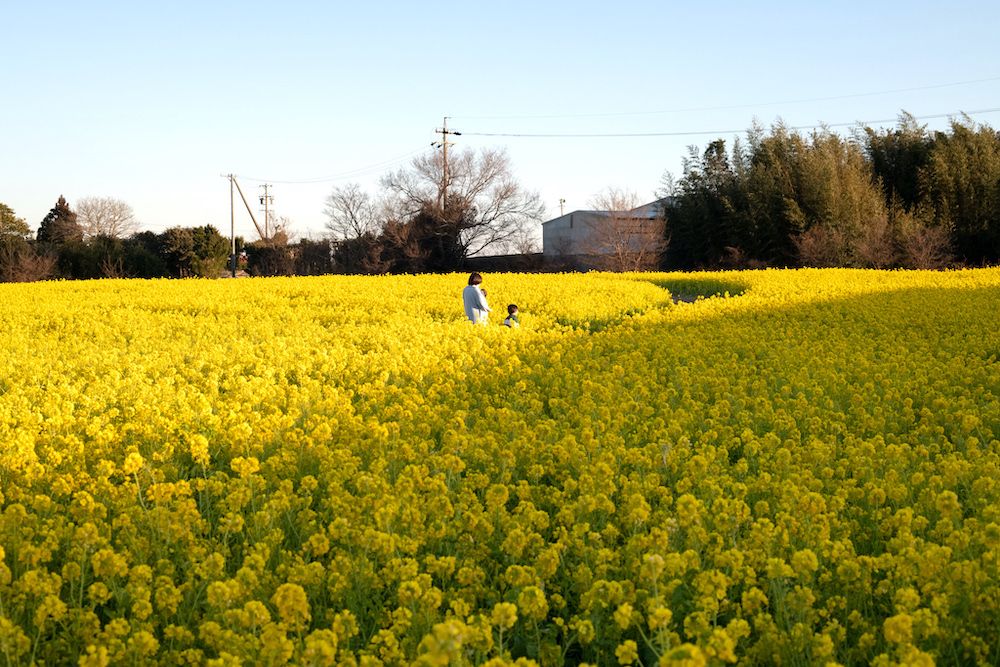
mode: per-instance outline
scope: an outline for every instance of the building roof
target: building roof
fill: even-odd
[[[648,203],[626,212],[633,217],[640,218],[654,218],[658,216],[663,207],[668,206],[673,203],[674,198],[670,197]],[[547,224],[574,214],[580,214],[601,215],[606,216],[611,214],[611,211],[595,210],[575,210],[542,223],[543,226]]]

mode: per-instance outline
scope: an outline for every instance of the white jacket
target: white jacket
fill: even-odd
[[[465,313],[470,322],[475,324],[481,322],[485,317],[487,313],[492,312],[488,305],[485,297],[482,293],[478,285],[469,285],[463,289],[463,298]]]

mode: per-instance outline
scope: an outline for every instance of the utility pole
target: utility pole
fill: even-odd
[[[559,201],[560,207],[560,216],[564,216],[564,205],[566,202],[566,200],[561,198]]]
[[[236,268],[237,264],[235,242],[234,194],[234,183],[235,175],[230,173],[231,174],[221,174],[221,176],[229,179],[230,183],[231,207],[231,258],[230,260],[232,276],[234,279],[236,276]]]
[[[235,176],[231,176],[232,180],[236,187],[237,191],[241,196],[241,197],[254,225],[262,239],[266,238],[265,234],[258,224],[250,207],[243,193]]]
[[[443,215],[447,200],[447,189],[449,180],[448,173],[448,146],[455,144],[448,141],[448,135],[461,136],[460,132],[447,129],[447,121],[448,117],[444,117],[443,122],[443,127],[439,129],[435,128],[435,132],[442,135],[442,142],[433,142],[431,146],[440,146],[443,151],[443,178],[440,190],[439,201],[439,205]]]
[[[261,186],[264,190],[264,195],[260,197],[260,201],[264,207],[265,217],[264,215],[265,231],[265,240],[270,239],[268,226],[269,222],[269,204],[273,202],[273,196],[268,196],[268,190],[271,185],[266,183]]]

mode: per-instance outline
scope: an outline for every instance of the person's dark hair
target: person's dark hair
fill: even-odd
[[[483,281],[481,275],[477,272],[474,272],[470,275],[468,285],[480,285]]]
[[[518,306],[514,304],[510,304],[507,308],[508,312],[509,315],[514,313],[514,312],[518,310]]]

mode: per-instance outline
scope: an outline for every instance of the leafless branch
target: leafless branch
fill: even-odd
[[[378,207],[367,192],[363,191],[357,183],[351,183],[344,186],[336,186],[326,198],[324,212],[328,219],[326,226],[338,240],[360,238],[366,234],[373,233],[378,229],[379,225]]]
[[[0,250],[0,282],[33,282],[50,277],[54,271],[57,259],[53,253],[39,252],[30,248],[15,248],[10,245],[1,245]]]
[[[382,185],[403,212],[410,216],[429,209],[436,210],[438,217],[447,224],[455,224],[458,228],[458,240],[467,257],[491,250],[501,252],[511,250],[519,238],[534,225],[540,223],[544,215],[544,207],[538,193],[524,189],[513,176],[509,157],[504,149],[486,149],[478,152],[468,149],[449,155],[447,188],[442,187],[444,179],[444,162],[442,152],[419,155],[409,167],[390,173],[382,179]]]
[[[658,264],[660,255],[665,247],[665,220],[659,208],[650,209],[643,205],[637,193],[630,190],[611,187],[591,199],[591,206],[600,213],[588,223],[588,236],[581,244],[581,248],[598,267],[614,271],[637,271],[654,269]]]
[[[82,228],[86,238],[101,236],[124,238],[130,236],[139,230],[140,222],[136,218],[132,207],[124,201],[110,197],[99,197],[89,196],[78,200],[76,207],[77,222]]]

